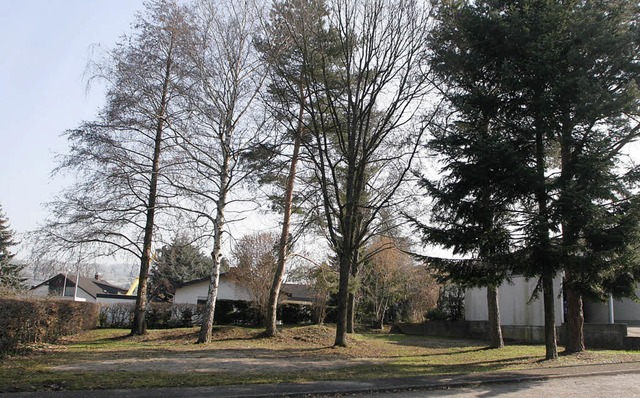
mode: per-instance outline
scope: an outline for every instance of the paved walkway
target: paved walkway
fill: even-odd
[[[560,378],[569,378],[636,373],[640,373],[640,362],[603,365],[589,365],[504,372],[481,373],[462,375],[428,376],[403,378],[390,378],[360,381],[329,381],[298,383],[262,384],[209,387],[136,389],[79,391],[59,392],[17,393],[0,394],[0,398],[44,397],[49,398],[111,398],[116,397],[139,398],[154,397],[167,398],[202,397],[312,397],[318,395],[340,395],[352,393],[385,392],[408,390],[431,390],[477,386],[494,383],[509,383]]]

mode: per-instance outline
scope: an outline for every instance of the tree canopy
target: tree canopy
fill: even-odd
[[[179,236],[174,239],[172,243],[164,246],[154,255],[150,272],[149,280],[148,293],[149,299],[153,301],[172,301],[177,286],[182,283],[207,277],[210,273],[212,266],[212,261],[211,257],[206,255],[185,236]]]
[[[452,220],[463,220],[462,230],[473,233],[454,246],[451,241],[462,231],[455,224],[447,229],[455,233],[447,237],[429,229],[428,236],[463,251],[472,250],[482,258],[509,242],[517,272],[539,279],[544,296],[547,358],[556,358],[552,279],[560,269],[565,271],[565,291],[577,293],[599,291],[620,294],[631,294],[638,264],[629,257],[637,240],[637,169],[622,162],[623,148],[638,137],[638,47],[640,43],[637,24],[638,4],[630,1],[593,2],[516,1],[446,1],[441,3],[437,15],[438,23],[430,38],[433,68],[437,71],[442,89],[453,109],[441,131],[435,132],[434,149],[444,155],[443,185],[431,187],[440,204],[448,203],[452,215],[437,218],[441,225],[450,226]],[[570,315],[582,302],[569,300],[569,328],[582,321]],[[489,215],[487,226],[505,226],[500,229],[472,229],[483,215]],[[484,234],[493,230],[499,234],[483,241]],[[618,284],[607,282],[607,278],[618,279]],[[613,231],[625,230],[625,237]]]

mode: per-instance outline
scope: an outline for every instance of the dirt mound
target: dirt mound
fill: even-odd
[[[303,344],[307,347],[309,344],[320,347],[325,347],[332,346],[335,340],[335,329],[322,325],[313,325],[309,326],[289,327],[280,329],[277,337],[275,338],[280,342],[295,345]]]

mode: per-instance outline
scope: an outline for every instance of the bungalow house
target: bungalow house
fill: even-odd
[[[202,304],[206,303],[210,279],[209,277],[199,279],[183,283],[177,286],[174,296],[173,304]],[[217,300],[240,301],[251,301],[251,296],[247,289],[238,284],[234,278],[228,273],[220,273]]]
[[[31,288],[31,294],[39,296],[58,296],[62,298],[75,299],[76,301],[103,302],[135,302],[135,296],[126,295],[127,289],[112,284],[102,279],[100,274],[96,274],[94,278],[79,277],[71,274],[59,273],[53,277]]]
[[[180,284],[176,289],[173,302],[175,304],[204,304],[207,299],[210,277],[200,279]],[[220,275],[217,300],[230,301],[252,301],[250,292],[228,272]],[[291,304],[307,304],[309,305],[313,303],[313,294],[308,287],[304,285],[285,283],[282,288],[284,295],[284,302]]]

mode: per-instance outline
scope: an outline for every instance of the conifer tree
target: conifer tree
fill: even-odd
[[[151,301],[164,301],[171,302],[174,295],[176,287],[181,283],[187,282],[208,276],[212,265],[212,259],[208,256],[202,253],[198,247],[187,237],[183,235],[178,235],[171,244],[165,246],[154,255],[149,277],[148,296]]]
[[[10,229],[9,220],[0,205],[0,293],[4,293],[19,290],[25,288],[24,282],[27,280],[20,275],[25,265],[19,265],[12,262],[12,259],[16,256],[9,249],[17,244],[14,240],[14,232]]]
[[[539,278],[545,310],[546,359],[557,358],[555,326],[553,278],[561,268],[567,273],[564,290],[568,297],[569,351],[582,351],[582,306],[580,294],[588,292],[607,292],[621,295],[632,294],[637,265],[632,254],[632,244],[637,236],[637,199],[632,192],[637,183],[637,170],[625,168],[619,158],[626,145],[638,138],[638,86],[639,66],[637,58],[640,43],[637,24],[638,4],[632,1],[560,2],[523,0],[519,1],[447,1],[442,3],[438,17],[440,23],[431,41],[434,65],[440,70],[449,93],[465,96],[471,101],[454,105],[461,114],[486,111],[487,101],[473,101],[478,87],[490,94],[488,126],[505,144],[505,155],[497,156],[501,165],[512,164],[512,178],[500,180],[492,177],[493,191],[510,192],[518,204],[517,215],[510,224],[510,232],[520,234],[515,247],[519,257],[519,271],[526,276]],[[517,154],[518,162],[512,162],[510,154]],[[468,69],[471,59],[474,70]],[[466,169],[471,174],[478,170]]]
[[[330,38],[326,31],[324,20],[328,12],[323,0],[285,0],[274,3],[270,12],[270,18],[265,37],[257,41],[258,48],[268,65],[270,78],[268,101],[270,111],[286,132],[284,141],[291,141],[291,154],[288,160],[288,168],[283,195],[279,193],[278,198],[282,198],[283,219],[278,248],[276,270],[270,292],[266,320],[266,335],[271,336],[277,335],[277,307],[279,300],[279,294],[284,278],[291,240],[290,226],[294,205],[294,191],[305,123],[305,108],[308,94],[303,77],[306,69],[313,67],[313,53],[322,41],[327,42]]]

